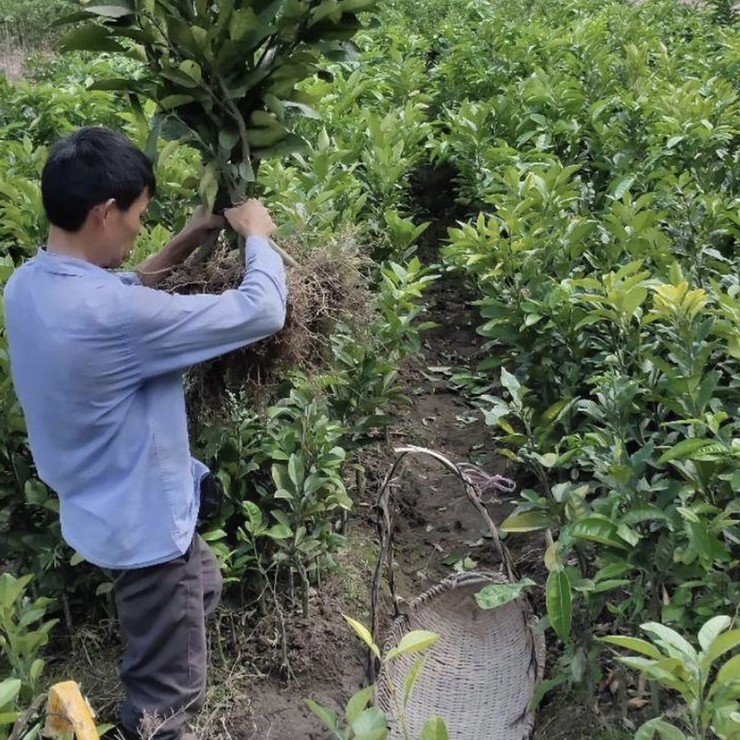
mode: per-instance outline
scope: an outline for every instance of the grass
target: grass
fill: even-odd
[[[0,27],[0,75],[11,81],[18,81],[23,75],[23,66],[26,59],[33,50],[30,46],[25,45],[22,39],[14,36],[12,27],[8,24],[2,24]]]

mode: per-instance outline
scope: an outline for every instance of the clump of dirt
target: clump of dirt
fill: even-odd
[[[187,380],[187,399],[191,417],[202,423],[221,410],[227,397],[249,390],[255,395],[276,382],[286,371],[298,369],[310,373],[318,372],[327,365],[330,357],[330,338],[340,321],[348,321],[358,334],[367,328],[372,317],[372,295],[368,288],[366,274],[370,264],[361,247],[349,234],[303,256],[297,266],[288,268],[287,277],[288,294],[285,327],[273,336],[190,369]],[[171,293],[190,294],[219,294],[239,286],[244,276],[245,269],[237,250],[221,248],[204,264],[188,262],[173,270],[159,287]],[[296,254],[300,252],[298,245],[287,244],[286,251]]]

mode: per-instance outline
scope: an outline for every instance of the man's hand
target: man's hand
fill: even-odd
[[[267,239],[275,231],[276,227],[266,208],[257,199],[250,199],[239,206],[224,210],[224,216],[233,229],[244,237],[259,236]]]
[[[176,235],[175,240],[181,244],[184,249],[192,251],[202,244],[209,238],[216,234],[226,226],[226,221],[222,215],[206,215],[202,206],[198,206],[189,220],[180,232]]]
[[[206,215],[202,207],[198,207],[183,229],[162,249],[142,262],[135,269],[142,284],[148,287],[155,287],[175,266],[180,264],[191,255],[196,248],[203,244],[210,238],[215,238],[226,225],[225,219],[219,215]]]

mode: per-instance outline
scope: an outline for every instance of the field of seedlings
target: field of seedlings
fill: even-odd
[[[193,730],[201,740],[444,740],[497,740],[460,734],[448,719],[431,714],[420,733],[406,722],[416,678],[445,637],[416,631],[382,662],[420,653],[393,719],[364,680],[373,621],[386,633],[393,613],[386,582],[379,616],[371,613],[371,586],[380,552],[378,495],[398,448],[419,445],[469,467],[510,560],[509,581],[475,595],[480,612],[530,604],[548,648],[543,678],[532,691],[533,737],[543,740],[740,739],[740,19],[731,2],[714,0],[701,7],[663,0],[228,0],[0,0],[0,285],[45,243],[48,230],[39,179],[52,143],[82,126],[102,125],[124,133],[154,161],[157,187],[127,269],[164,247],[198,206],[217,211],[251,197],[262,199],[278,227],[273,239],[289,257],[286,327],[275,336],[192,368],[184,376],[192,455],[208,465],[225,489],[224,506],[198,530],[216,554],[225,584],[223,601],[209,625],[210,689]],[[56,681],[75,680],[97,713],[100,733],[112,738],[122,692],[117,675],[121,646],[112,581],[62,541],[57,495],[37,476],[3,330],[0,334],[0,740],[33,740],[43,730],[47,692]],[[392,482],[395,589],[407,600],[455,573],[505,569],[496,540],[449,470],[430,459],[409,459]],[[171,293],[222,293],[241,282],[244,241],[226,231],[158,286]]]

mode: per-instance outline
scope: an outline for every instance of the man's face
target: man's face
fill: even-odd
[[[145,189],[126,211],[121,210],[113,199],[103,204],[104,210],[101,225],[103,230],[101,256],[104,262],[101,266],[111,268],[119,267],[128,257],[132,250],[141,227],[141,219],[150,201],[149,192]]]

